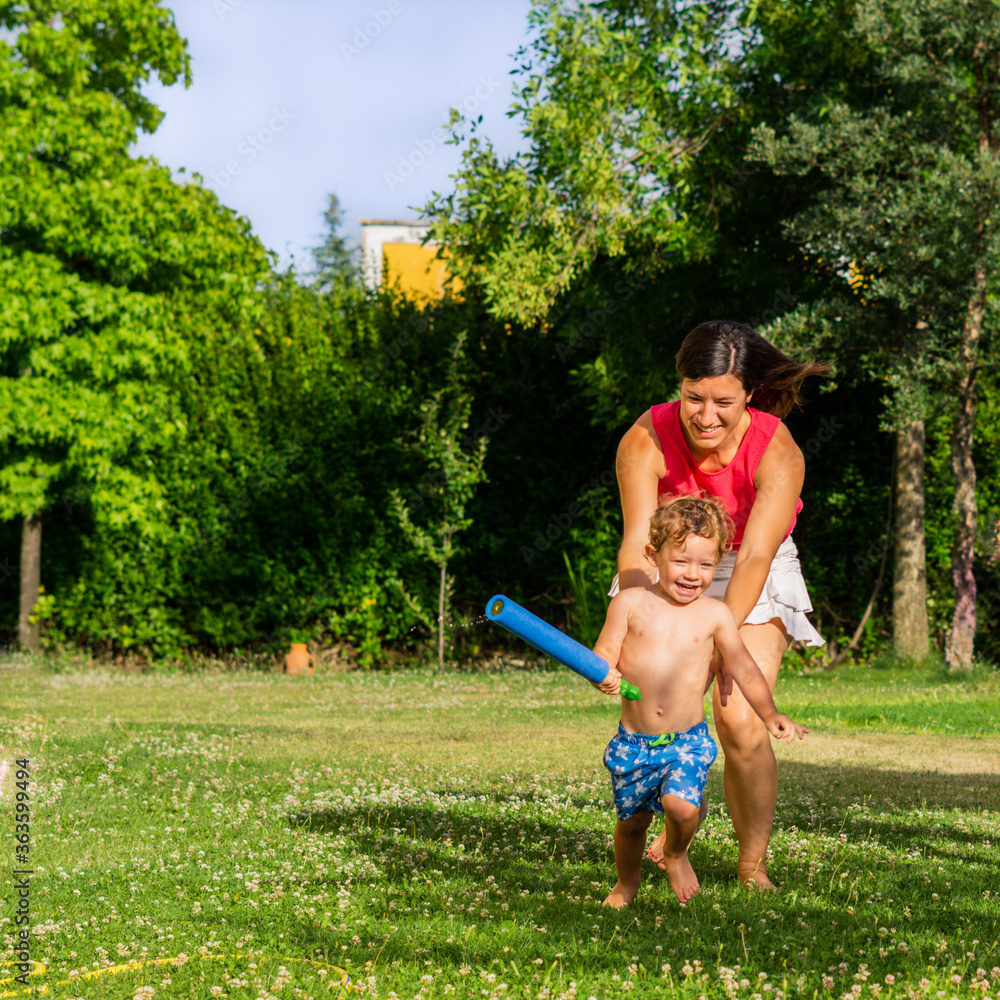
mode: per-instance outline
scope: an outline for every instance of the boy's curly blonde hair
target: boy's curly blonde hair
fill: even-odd
[[[661,498],[659,506],[652,516],[650,526],[650,543],[657,552],[666,541],[681,547],[688,536],[694,535],[714,541],[717,546],[718,559],[721,560],[730,547],[735,530],[733,520],[718,499],[707,495],[680,495]]]

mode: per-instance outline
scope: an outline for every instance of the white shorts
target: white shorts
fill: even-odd
[[[789,636],[807,646],[820,646],[826,643],[806,617],[812,607],[802,573],[795,544],[790,536],[778,547],[762,592],[756,604],[745,620],[745,624],[763,624],[775,618],[780,618]],[[736,552],[730,551],[720,562],[705,595],[720,600],[724,598],[736,559]],[[608,596],[612,597],[618,594],[618,576],[616,573]]]

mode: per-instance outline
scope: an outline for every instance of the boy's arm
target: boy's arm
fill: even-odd
[[[603,658],[608,664],[610,669],[605,679],[600,683],[595,685],[601,692],[611,695],[619,694],[621,675],[617,668],[623,643],[628,631],[628,608],[631,602],[626,592],[620,592],[609,604],[606,620],[593,651],[597,655]]]
[[[732,613],[728,607],[720,602],[715,602],[718,622],[714,639],[727,669],[733,677],[747,701],[764,723],[770,733],[777,738],[793,742],[796,737],[801,739],[808,731],[778,711],[766,679],[741,638]]]

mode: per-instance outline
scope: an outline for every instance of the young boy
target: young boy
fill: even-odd
[[[617,909],[628,905],[637,894],[646,833],[655,813],[664,813],[663,864],[675,894],[683,904],[697,892],[699,884],[686,852],[703,817],[702,795],[709,767],[718,753],[704,718],[704,699],[713,649],[719,648],[727,669],[773,737],[792,741],[808,732],[777,711],[766,680],[740,638],[733,615],[722,601],[702,598],[731,539],[731,521],[719,502],[713,497],[678,496],[665,500],[652,517],[646,558],[660,572],[657,584],[625,589],[612,599],[605,624],[593,650],[612,666],[598,690],[616,696],[622,677],[642,689],[641,701],[623,701],[619,731],[608,746],[603,761],[610,772],[617,815],[614,840],[618,881],[604,902]]]

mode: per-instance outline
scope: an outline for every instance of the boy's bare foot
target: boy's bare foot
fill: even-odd
[[[662,831],[653,841],[650,845],[647,851],[647,856],[663,871],[667,870],[664,858],[665,831]],[[704,821],[707,815],[708,808],[706,799],[703,795],[699,809],[699,819],[698,823],[699,827]]]
[[[737,877],[747,888],[770,892],[777,891],[777,887],[771,882],[767,874],[766,868],[762,862],[737,862]]]
[[[665,858],[663,866],[667,873],[672,889],[680,902],[685,903],[697,893],[700,887],[697,877],[686,853],[678,858]]]
[[[617,909],[621,909],[629,905],[634,899],[637,894],[638,886],[633,887],[623,886],[619,881],[603,902],[603,905]]]

